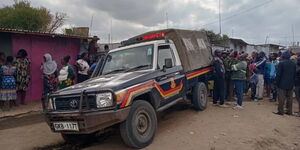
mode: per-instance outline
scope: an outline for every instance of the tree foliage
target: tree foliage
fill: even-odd
[[[216,44],[226,46],[228,44],[229,40],[229,36],[225,34],[224,35],[216,34],[211,30],[208,30],[207,33],[207,35],[209,39],[212,44]]]
[[[15,0],[15,3],[11,6],[7,6],[3,8],[0,8],[0,27],[3,28],[19,29],[35,31],[54,32],[60,27],[62,26],[65,20],[66,16],[66,14],[62,13],[55,13],[55,15],[51,14],[50,10],[46,9],[47,8],[41,7],[35,8],[31,6],[30,2],[25,0]]]

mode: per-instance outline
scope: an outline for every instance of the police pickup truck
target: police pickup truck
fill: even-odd
[[[98,65],[91,78],[86,81],[58,91],[48,96],[43,102],[43,110],[48,124],[53,132],[61,133],[66,142],[74,143],[91,138],[97,133],[113,126],[119,127],[121,136],[125,144],[134,148],[142,148],[148,146],[153,140],[155,136],[157,128],[157,120],[156,113],[164,110],[168,108],[186,97],[190,97],[189,99],[196,110],[204,110],[207,105],[207,82],[210,76],[212,58],[211,49],[205,31],[199,31],[172,29],[153,31],[134,37],[122,42],[122,46],[109,52],[105,58],[104,63]]]

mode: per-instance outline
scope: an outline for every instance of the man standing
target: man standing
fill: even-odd
[[[298,116],[300,116],[300,58],[298,55],[297,62],[297,70],[296,74],[295,87],[295,92],[296,98],[298,102],[299,107]]]
[[[264,52],[260,52],[258,56],[258,62],[257,62],[255,67],[257,74],[258,81],[256,91],[256,98],[258,98],[258,100],[262,100],[263,99],[264,85],[264,75],[265,71],[266,57]]]
[[[213,100],[213,104],[216,105],[218,104],[218,100],[221,107],[226,105],[224,105],[224,93],[225,71],[223,61],[221,58],[222,53],[219,49],[215,50],[214,55],[213,67],[214,75],[214,83]]]
[[[289,51],[285,51],[287,52],[282,53],[282,61],[278,64],[278,68],[276,76],[276,84],[278,88],[278,101],[279,103],[278,108],[278,112],[274,114],[283,115],[284,113],[284,105],[286,102],[287,113],[285,114],[291,115],[293,114],[292,109],[292,91],[294,86],[296,73],[296,64],[291,60],[290,59],[291,55]]]
[[[234,84],[237,97],[237,105],[233,108],[236,109],[243,109],[242,103],[243,101],[244,86],[246,78],[246,72],[247,68],[246,55],[244,54],[239,57],[239,62],[236,64],[232,65],[232,71],[233,69],[232,75],[231,77]]]

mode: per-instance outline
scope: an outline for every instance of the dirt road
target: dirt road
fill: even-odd
[[[288,116],[278,116],[271,113],[276,110],[276,104],[264,101],[262,102],[245,102],[245,109],[238,111],[231,108],[220,108],[215,106],[209,105],[208,109],[202,112],[197,112],[188,108],[182,108],[181,104],[163,113],[159,114],[159,118],[158,131],[155,139],[153,143],[145,149],[148,150],[158,150],[162,149],[169,150],[233,150],[300,150],[300,117]],[[8,128],[4,127],[0,128],[0,147],[6,149],[12,149],[16,150],[21,149],[69,149],[70,147],[64,143],[59,134],[52,133],[44,122],[38,123],[35,117],[35,124],[30,125],[26,124],[12,125]],[[102,142],[89,143],[91,144],[80,147],[71,147],[77,149],[97,150],[99,149],[112,150],[129,149],[122,142],[118,134],[115,133]]]

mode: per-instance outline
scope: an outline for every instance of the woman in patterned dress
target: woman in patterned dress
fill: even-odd
[[[26,50],[22,49],[21,48],[18,52],[16,62],[16,74],[17,92],[17,96],[21,104],[25,105],[26,92],[30,81],[30,61],[27,57],[27,53]]]
[[[60,71],[59,74],[58,78],[59,80],[59,89],[62,89],[70,86],[74,84],[74,82],[75,74],[73,69],[71,65],[69,64],[70,56],[66,56],[62,58],[61,63],[63,66]]]
[[[44,56],[44,62],[41,67],[42,72],[43,70],[44,86],[43,94],[44,98],[47,94],[50,94],[56,91],[57,87],[57,64],[53,59],[52,61],[52,56],[48,53],[47,52]]]
[[[0,96],[0,100],[5,103],[3,104],[5,105],[7,110],[9,110],[11,101],[15,104],[17,103],[15,102],[17,97],[16,90],[16,82],[15,78],[16,68],[17,67],[13,66],[13,58],[12,56],[8,56],[6,60],[6,64],[1,66],[0,73],[2,78],[1,83]]]

